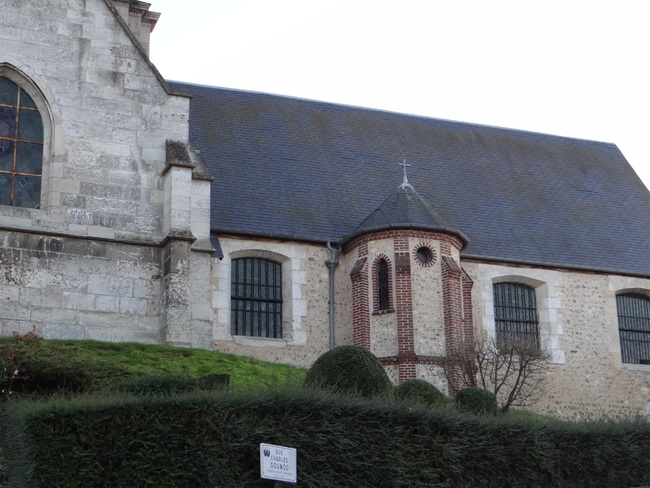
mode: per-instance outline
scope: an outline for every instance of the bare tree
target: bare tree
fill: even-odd
[[[511,339],[498,344],[494,338],[482,337],[470,346],[456,348],[448,352],[443,363],[444,372],[449,384],[457,391],[465,387],[479,387],[494,393],[499,402],[501,411],[505,413],[511,407],[520,407],[533,405],[541,397],[543,384],[547,377],[546,373],[550,366],[552,355],[550,351],[528,341]]]

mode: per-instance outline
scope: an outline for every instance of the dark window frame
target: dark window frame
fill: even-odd
[[[374,315],[391,313],[395,311],[393,303],[393,266],[390,260],[386,255],[382,253],[376,257],[373,263],[371,275],[372,299],[372,312]]]
[[[45,141],[45,126],[43,117],[34,100],[27,92],[20,82],[0,72],[0,133],[0,191],[0,205],[28,208],[40,208],[42,189],[43,160]]]
[[[255,257],[244,257],[231,260],[231,333],[235,335],[264,338],[282,338],[282,264],[270,259]]]
[[[391,308],[390,291],[390,268],[388,262],[384,257],[378,261],[376,275],[377,273],[377,310],[388,310]]]
[[[539,322],[535,289],[531,286],[517,282],[502,282],[493,284],[493,294],[495,325],[495,336],[498,349],[511,346],[528,345],[538,348],[540,347],[539,336]]]
[[[621,293],[616,296],[618,326],[621,355],[622,362],[628,364],[641,364],[650,365],[650,297],[640,293]]]

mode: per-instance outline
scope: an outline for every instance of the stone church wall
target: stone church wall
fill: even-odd
[[[475,321],[476,327],[494,334],[494,319],[492,295],[492,284],[501,281],[516,281],[532,285],[536,291],[541,341],[553,352],[554,360],[545,389],[544,397],[532,408],[543,413],[573,418],[588,415],[611,414],[650,415],[650,366],[626,364],[621,362],[616,305],[616,292],[633,290],[650,290],[650,280],[592,273],[462,262],[463,266],[475,281],[473,293]]]
[[[111,243],[68,237],[49,237],[19,232],[0,232],[0,331],[2,335],[22,334],[32,332],[49,339],[86,339],[117,342],[126,341],[157,343],[160,339],[160,250],[154,247]]]
[[[219,238],[225,258],[214,263],[212,281],[213,290],[212,301],[214,328],[214,349],[224,352],[255,357],[259,359],[307,367],[329,348],[329,272],[324,262],[332,257],[326,248],[302,244],[265,241],[242,240],[233,238]],[[282,264],[283,290],[283,337],[279,339],[258,338],[245,336],[232,336],[231,331],[230,302],[231,260],[243,257],[257,257],[271,259]]]
[[[41,198],[38,208],[0,206],[0,298],[0,320],[3,335],[34,329],[45,337],[160,342],[209,347],[210,314],[190,297],[190,266],[196,271],[210,263],[206,248],[192,256],[188,246],[165,241],[178,214],[189,227],[191,170],[185,167],[187,186],[176,188],[164,184],[168,140],[188,142],[189,99],[172,92],[155,69],[110,0],[25,0],[3,2],[0,14],[0,74],[20,85],[35,101],[43,120],[44,144]],[[195,276],[191,287],[209,289],[209,270],[201,285]],[[164,262],[183,264],[170,275],[165,273]],[[128,14],[128,3],[118,2],[120,9]],[[193,288],[193,297],[205,296]],[[183,237],[188,241],[193,238],[188,231]],[[175,287],[171,294],[164,283]],[[167,171],[169,176],[183,171]]]
[[[0,227],[17,227],[28,230],[112,239],[157,240],[161,234],[163,196],[160,177],[165,161],[165,140],[187,140],[189,99],[168,94],[146,59],[133,43],[103,0],[62,2],[53,0],[23,0],[19,2],[4,2],[0,17],[0,66],[11,69],[33,83],[32,92],[39,91],[45,128],[45,147],[41,205],[39,209],[0,207]]]

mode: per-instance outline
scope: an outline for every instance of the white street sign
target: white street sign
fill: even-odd
[[[261,477],[265,479],[295,483],[297,482],[297,454],[296,449],[269,444],[260,443],[260,463]]]

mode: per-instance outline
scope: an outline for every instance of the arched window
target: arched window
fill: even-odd
[[[635,293],[618,294],[616,298],[622,361],[625,363],[638,364],[650,364],[650,298],[644,295]]]
[[[282,338],[282,264],[268,259],[249,257],[245,258],[233,259],[231,263],[231,334],[269,338]]]
[[[34,101],[23,88],[7,77],[0,76],[0,205],[5,205],[30,208],[38,208],[40,204],[42,167],[43,161],[43,121]]]
[[[495,326],[497,347],[528,345],[539,347],[539,340],[537,310],[534,288],[524,284],[513,282],[505,282],[493,284],[494,302]]]
[[[389,266],[386,259],[380,259],[377,265],[377,298],[378,310],[387,310],[391,308],[390,299],[390,285]]]

